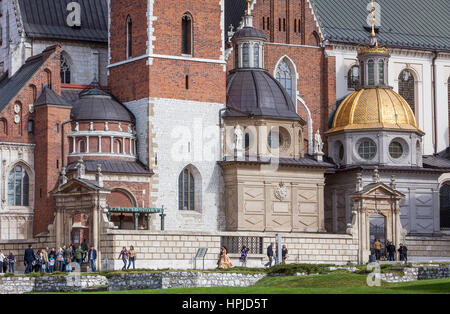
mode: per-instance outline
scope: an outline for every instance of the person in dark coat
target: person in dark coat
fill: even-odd
[[[97,272],[96,266],[97,252],[93,246],[92,246],[88,253],[88,258],[90,265],[92,273],[93,272]]]
[[[24,257],[25,266],[26,266],[25,274],[31,273],[33,269],[33,261],[35,261],[35,255],[31,245],[29,245],[28,249],[25,250]]]
[[[408,250],[406,246],[401,243],[399,248],[398,251],[400,255],[400,261],[404,261],[407,262],[407,252]]]
[[[389,261],[395,261],[395,257],[396,249],[395,244],[394,246],[393,242],[389,242],[389,244],[387,248],[388,251]]]
[[[271,267],[272,265],[274,255],[273,248],[274,243],[271,243],[267,248],[267,254],[269,261],[269,262],[264,265],[267,267]]]

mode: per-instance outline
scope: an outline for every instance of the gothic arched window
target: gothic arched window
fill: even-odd
[[[64,84],[70,84],[71,82],[71,71],[69,62],[67,57],[65,54],[61,53],[60,58],[60,65],[61,83]]]
[[[188,55],[192,55],[193,28],[192,17],[189,13],[187,13],[183,15],[182,20],[182,54]]]
[[[132,58],[132,39],[133,41],[132,32],[132,20],[130,16],[127,17],[126,28],[126,57],[127,59]]]
[[[356,66],[352,66],[348,72],[347,79],[347,85],[348,89],[356,89],[359,84],[359,68],[356,64]]]
[[[194,176],[189,168],[186,168],[180,173],[178,182],[179,198],[179,210],[195,210],[195,183]]]
[[[284,61],[280,62],[276,70],[276,78],[278,81],[283,87],[287,92],[289,96],[293,97],[295,88],[294,83],[293,74],[286,60],[282,60]]]
[[[26,170],[21,166],[17,164],[10,172],[8,178],[8,205],[13,206],[29,206],[29,176]]]
[[[407,101],[414,113],[416,112],[415,90],[415,80],[413,74],[410,70],[405,70],[400,73],[399,80],[399,94]]]
[[[440,192],[440,225],[441,229],[450,229],[450,182],[447,182],[441,187]]]

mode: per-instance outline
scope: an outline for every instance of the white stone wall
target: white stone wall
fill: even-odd
[[[33,43],[33,55],[37,55],[50,46],[59,43],[61,46],[61,51],[66,53],[69,57],[69,61],[71,70],[71,84],[84,85],[90,84],[93,80],[98,78],[100,84],[106,86],[107,84],[107,73],[108,51],[107,44],[101,44],[86,42],[78,42],[66,41],[62,42],[50,40],[35,40]]]
[[[254,233],[220,232],[211,233],[197,232],[160,232],[117,230],[108,230],[108,233],[102,236],[101,243],[102,258],[101,263],[102,270],[117,270],[123,268],[123,262],[118,257],[122,247],[134,246],[137,253],[136,268],[153,269],[195,269],[203,269],[203,259],[198,260],[195,266],[193,260],[199,248],[208,248],[204,265],[205,269],[213,269],[217,267],[222,236],[250,236],[263,238],[263,254],[249,254],[247,267],[263,267],[268,261],[266,254],[266,248],[272,242],[276,243],[276,233]],[[293,234],[283,234],[282,243],[289,249],[287,263],[323,263],[344,264],[357,261],[357,239],[350,235],[305,233],[295,233]],[[230,257],[234,266],[240,266],[239,255],[229,253]]]
[[[179,230],[194,231],[217,231],[224,227],[221,211],[221,200],[223,185],[221,171],[216,162],[220,159],[220,143],[219,112],[224,106],[220,104],[205,103],[181,100],[152,98],[131,102],[125,105],[135,114],[138,143],[138,151],[139,159],[145,163],[149,164],[155,173],[150,197],[157,200],[155,205],[159,208],[163,206],[166,210],[165,229],[173,231]],[[181,172],[187,166],[191,166],[196,174],[196,200],[195,211],[180,211],[178,201],[178,179]],[[155,226],[158,230],[161,226]]]
[[[416,116],[420,129],[424,130],[426,134],[424,138],[424,154],[434,154],[433,130],[434,120],[437,122],[437,148],[439,152],[449,146],[449,140],[448,101],[447,86],[450,75],[450,55],[442,53],[436,61],[436,88],[438,113],[436,119],[433,119],[433,70],[432,68],[434,55],[430,52],[424,51],[413,51],[393,49],[391,52],[392,56],[389,63],[388,70],[388,85],[393,86],[394,90],[398,92],[398,78],[401,72],[405,69],[410,69],[414,74],[416,82]],[[357,65],[357,47],[338,45],[331,54],[336,56],[336,96],[339,100],[353,91],[347,88],[347,76],[348,72],[352,66]]]
[[[0,215],[0,240],[7,240],[28,239],[32,237],[33,232],[34,198],[34,145],[11,143],[0,143],[0,192],[1,196]],[[29,176],[29,191],[30,195],[29,202],[29,206],[25,207],[8,206],[8,178],[9,172],[18,164],[26,169]]]

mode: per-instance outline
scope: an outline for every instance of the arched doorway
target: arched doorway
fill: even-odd
[[[372,251],[374,248],[374,244],[377,239],[381,242],[383,246],[382,249],[382,257],[384,254],[385,256],[384,251],[386,240],[386,217],[382,215],[378,214],[374,214],[369,218],[370,228],[370,241]]]
[[[443,229],[450,229],[450,182],[445,182],[442,186],[440,190],[440,228]]]

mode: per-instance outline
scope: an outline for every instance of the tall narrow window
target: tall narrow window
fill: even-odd
[[[33,104],[34,104],[37,98],[37,89],[35,85],[31,84],[30,87],[32,96],[32,100]]]
[[[30,134],[34,134],[34,122],[33,120],[29,120],[28,123],[28,133]]]
[[[349,71],[348,74],[347,79],[347,83],[348,89],[355,89],[358,87],[359,83],[359,67],[357,66],[352,66]]]
[[[294,87],[293,86],[293,75],[289,66],[286,61],[287,60],[282,60],[284,61],[281,61],[276,70],[276,78],[280,84],[284,87],[287,92],[289,96],[293,97],[294,93],[293,92]]]
[[[270,30],[270,17],[267,17],[267,29]]]
[[[378,85],[385,85],[385,67],[384,60],[379,60],[378,65],[379,81]]]
[[[10,172],[8,178],[8,205],[13,206],[29,206],[29,178],[28,174],[24,168],[20,166],[15,166]]]
[[[285,33],[286,29],[286,20],[287,19],[283,18],[283,30]]]
[[[195,210],[195,199],[194,201],[195,195],[195,184],[194,177],[189,168],[185,168],[179,176],[178,186],[179,192],[179,210]]]
[[[189,77],[187,74],[185,77],[185,88],[188,89],[189,89]]]
[[[260,63],[259,65],[260,58],[259,56],[260,52],[260,48],[259,44],[255,44],[254,47],[254,67],[257,68],[261,68]]]
[[[262,17],[262,29],[265,30],[265,17]]]
[[[192,25],[192,19],[191,15],[186,13],[182,18],[182,54],[188,55],[192,55]]]
[[[249,61],[249,44],[245,43],[242,47],[243,65],[244,68],[248,68],[250,66]]]
[[[449,76],[448,83],[448,107],[449,123],[449,129],[450,131],[450,78]],[[449,136],[450,136],[450,132],[449,131]]]
[[[443,229],[450,229],[450,183],[448,182],[447,182],[441,187],[440,192],[440,228]]]
[[[64,84],[70,84],[71,82],[71,72],[70,67],[67,56],[65,54],[61,53],[60,58],[60,67],[61,83]]]
[[[375,64],[373,60],[369,60],[368,63],[368,85],[374,85],[375,83]]]
[[[399,94],[407,101],[414,113],[415,113],[416,109],[415,94],[415,80],[413,75],[411,71],[407,70],[403,70],[405,71],[402,71],[399,77]]]
[[[44,84],[46,86],[50,88],[51,90],[52,86],[52,75],[50,70],[46,69],[44,70],[46,77],[46,85]]]
[[[128,59],[132,58],[133,51],[132,50],[132,45],[133,39],[132,34],[133,36],[133,29],[132,31],[133,26],[131,17],[129,16],[127,17],[126,32],[126,58]]]
[[[280,17],[278,23],[279,21],[279,30],[281,33],[281,19]]]
[[[297,31],[297,19],[294,19],[294,33],[298,32]]]

